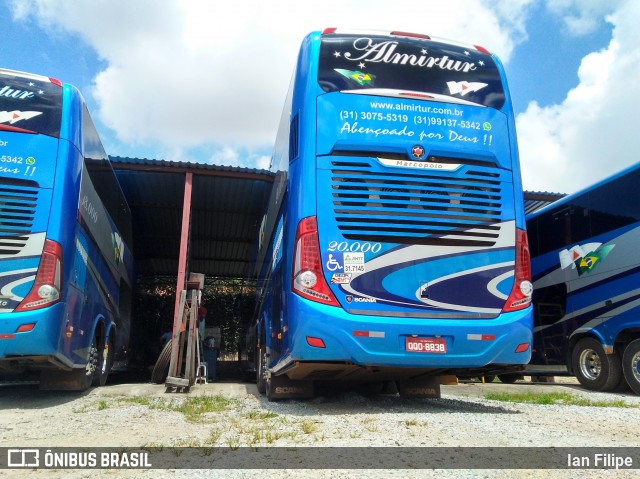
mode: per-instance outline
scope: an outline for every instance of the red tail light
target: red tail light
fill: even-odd
[[[525,231],[520,229],[516,229],[516,255],[515,260],[514,283],[511,292],[502,312],[507,312],[519,310],[527,307],[531,302],[531,298],[533,287],[531,281],[530,258],[527,235]]]
[[[292,288],[299,295],[313,301],[335,306],[340,306],[323,276],[316,217],[308,217],[299,222],[296,236],[293,263]]]
[[[60,244],[50,240],[46,240],[38,269],[34,283],[29,293],[20,304],[16,307],[15,311],[26,311],[33,310],[48,306],[60,301],[61,295],[62,273],[62,250]]]

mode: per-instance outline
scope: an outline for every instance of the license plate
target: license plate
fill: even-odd
[[[447,348],[445,339],[441,338],[408,337],[406,337],[405,347],[407,352],[409,352],[439,354],[444,354],[447,352]]]

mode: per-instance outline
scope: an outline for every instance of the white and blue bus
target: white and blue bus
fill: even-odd
[[[128,360],[133,262],[131,251],[131,214],[80,92],[74,87],[49,77],[0,69],[0,377],[11,377],[35,372],[40,374],[41,388],[83,390],[92,385],[103,385],[111,368],[124,368]]]
[[[313,395],[314,380],[343,380],[374,383],[396,381],[401,392],[425,390],[423,380],[457,372],[480,373],[522,367],[530,360],[532,335],[531,284],[520,171],[512,106],[503,69],[498,59],[481,47],[400,32],[342,31],[330,29],[309,34],[303,41],[284,108],[270,168],[276,174],[272,194],[262,223],[255,273],[258,283],[257,307],[241,362],[256,365],[258,388],[270,398]]]
[[[574,374],[583,386],[591,390],[606,391],[617,388],[625,380],[636,394],[640,394],[640,247],[640,162],[592,186],[555,202],[527,217],[532,260],[534,319],[534,350],[527,374],[540,375]]]

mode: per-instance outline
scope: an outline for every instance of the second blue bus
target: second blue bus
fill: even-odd
[[[38,373],[42,388],[83,390],[92,385],[104,385],[110,370],[125,368],[129,360],[129,344],[133,274],[131,247],[131,214],[82,96],[75,87],[46,76],[0,69],[0,378],[21,378]]]
[[[640,251],[640,164],[636,164],[596,184],[559,200],[527,217],[531,246],[534,287],[534,351],[527,375],[554,375],[573,374],[585,388],[605,392],[628,385],[636,394],[640,394]]]

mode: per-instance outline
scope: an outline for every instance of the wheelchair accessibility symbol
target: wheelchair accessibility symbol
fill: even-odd
[[[329,258],[326,263],[326,269],[331,272],[344,269],[343,268],[343,267],[337,260],[333,258],[333,254],[329,254],[328,257]]]

